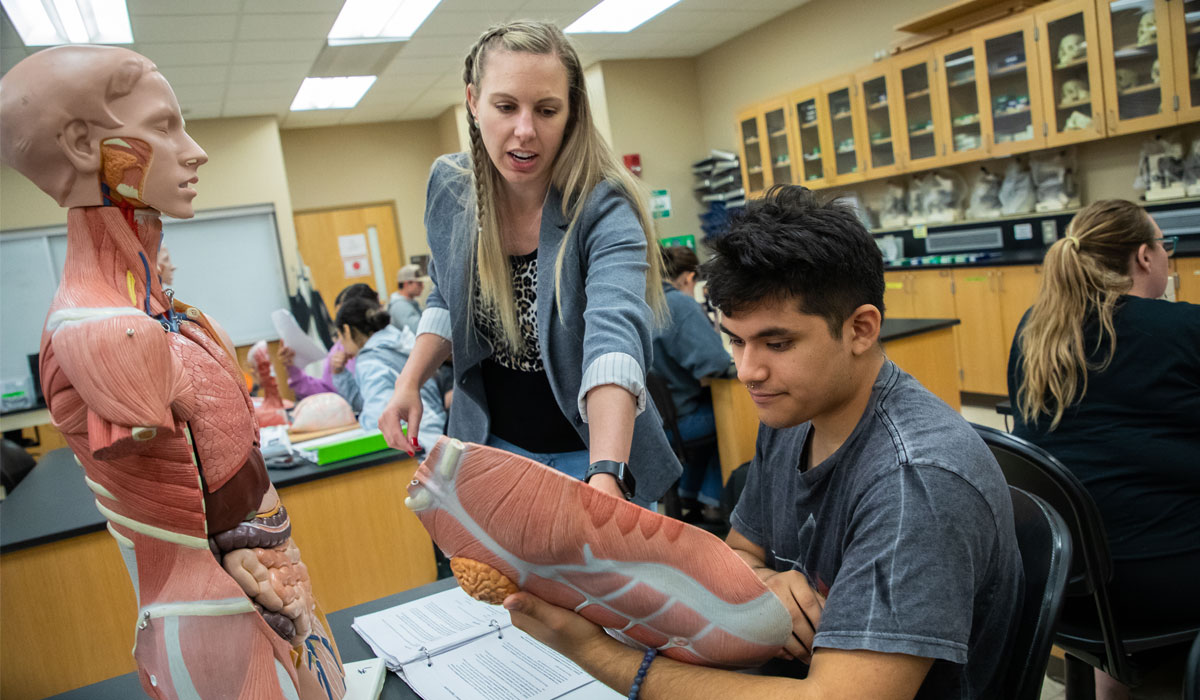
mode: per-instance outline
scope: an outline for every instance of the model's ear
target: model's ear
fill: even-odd
[[[100,153],[98,141],[94,142],[87,123],[82,120],[76,119],[65,125],[58,137],[59,147],[77,171],[87,173],[97,172],[100,168]]]
[[[882,318],[878,308],[872,304],[863,304],[856,308],[845,322],[843,327],[844,335],[849,341],[851,352],[855,355],[861,355],[875,346],[879,336]]]

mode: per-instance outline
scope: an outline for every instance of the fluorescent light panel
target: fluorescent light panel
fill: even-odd
[[[0,0],[5,10],[26,47],[84,43],[105,44],[131,44],[133,40],[126,0],[53,0],[47,3],[40,0]]]
[[[378,76],[350,76],[340,77],[305,78],[290,107],[291,111],[299,111],[323,109],[347,109],[355,107],[376,80]]]
[[[679,0],[603,0],[565,29],[565,33],[619,33],[628,32],[679,2]]]
[[[442,0],[346,0],[327,37],[329,46],[374,42],[406,40],[410,38]]]

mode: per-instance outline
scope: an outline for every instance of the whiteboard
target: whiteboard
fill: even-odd
[[[162,217],[164,241],[177,268],[172,286],[178,299],[202,310],[228,331],[236,346],[248,345],[262,339],[273,340],[279,338],[270,317],[271,311],[289,306],[274,209],[272,204],[198,213],[193,219],[181,220]],[[61,277],[66,248],[66,225],[0,234],[0,379],[29,376],[27,354],[38,353],[45,316]]]

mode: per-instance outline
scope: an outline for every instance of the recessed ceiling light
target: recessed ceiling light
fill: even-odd
[[[352,109],[362,98],[376,80],[378,76],[349,76],[343,77],[305,78],[290,107],[290,111],[298,111],[322,109]]]
[[[0,0],[14,27],[27,47],[85,43],[102,44],[128,44],[133,42],[126,0]]]
[[[615,33],[628,32],[677,3],[680,0],[603,0],[565,29],[565,33]]]
[[[442,0],[346,0],[327,37],[328,44],[332,46],[360,43],[408,40]]]

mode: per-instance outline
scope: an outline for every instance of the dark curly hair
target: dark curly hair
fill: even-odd
[[[711,304],[730,317],[766,302],[795,299],[801,312],[823,317],[834,337],[840,336],[842,324],[860,305],[872,304],[884,315],[883,262],[881,252],[853,209],[836,199],[822,200],[805,187],[779,185],[770,189],[761,200],[756,200],[732,220],[729,233],[710,243],[715,255],[702,267]]]

